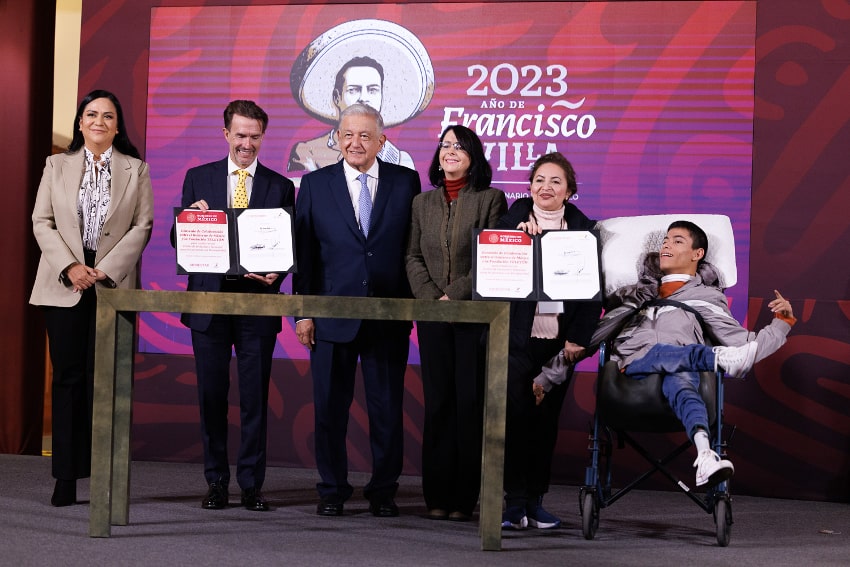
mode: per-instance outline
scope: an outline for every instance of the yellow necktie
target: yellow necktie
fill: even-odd
[[[233,196],[233,208],[248,208],[248,200],[246,184],[246,179],[249,174],[248,170],[243,169],[237,170],[238,179]]]

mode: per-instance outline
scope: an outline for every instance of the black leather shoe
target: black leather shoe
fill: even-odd
[[[343,503],[329,500],[322,500],[317,506],[317,514],[321,516],[339,516],[343,515],[344,508]]]
[[[464,512],[457,510],[459,511],[452,511],[448,516],[448,520],[456,522],[468,522],[472,520],[472,515],[468,513]]]
[[[55,507],[63,507],[72,505],[76,503],[76,480],[65,480],[57,479],[55,485],[54,491],[51,500],[51,505]]]
[[[399,510],[392,497],[382,499],[377,499],[370,501],[369,510],[373,516],[380,517],[395,517],[399,515]]]
[[[228,504],[228,490],[226,485],[220,482],[214,482],[209,484],[209,489],[206,495],[202,501],[202,508],[207,509],[224,509]]]
[[[241,498],[241,504],[245,509],[253,511],[267,511],[270,509],[268,503],[263,496],[259,489],[251,488],[242,491]]]

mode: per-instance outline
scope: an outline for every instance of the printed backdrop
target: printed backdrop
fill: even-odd
[[[755,64],[751,222],[742,226],[746,213],[733,213],[742,280],[730,290],[736,315],[749,329],[758,329],[772,317],[765,306],[777,288],[792,301],[798,322],[781,351],[757,365],[747,380],[728,381],[726,413],[733,434],[728,448],[736,469],[734,494],[850,502],[850,324],[850,264],[845,259],[850,243],[850,162],[846,156],[850,141],[850,11],[846,0],[760,0],[713,2],[547,3],[531,10],[527,2],[506,8],[501,0],[491,0],[485,5],[386,1],[369,7],[342,0],[83,0],[79,93],[105,87],[120,95],[131,137],[152,163],[159,215],[145,265],[145,288],[182,287],[167,240],[170,207],[177,202],[186,167],[225,156],[219,115],[226,101],[238,96],[255,97],[273,116],[261,159],[284,172],[294,143],[315,139],[329,130],[317,105],[310,114],[294,101],[290,75],[304,48],[338,26],[359,19],[376,19],[404,27],[425,47],[434,73],[435,91],[420,115],[388,128],[388,136],[424,170],[447,107],[463,107],[467,114],[517,113],[518,109],[499,110],[498,103],[525,100],[521,114],[570,114],[553,102],[586,100],[572,113],[595,117],[595,133],[586,139],[566,135],[553,143],[575,161],[581,183],[579,205],[593,217],[610,217],[630,207],[641,212],[667,212],[674,196],[700,212],[736,211],[750,175],[729,175],[731,164],[748,170],[751,65]],[[156,350],[188,351],[177,319],[162,316],[143,319],[144,349],[136,356],[132,447],[134,459],[201,462],[201,450],[193,358],[187,354],[167,354]],[[312,395],[309,363],[302,352],[283,350],[294,338],[285,324],[279,356],[274,362],[269,403],[269,462],[274,465],[314,468]],[[581,371],[567,393],[553,466],[554,481],[581,485],[588,462],[587,428],[594,409],[594,373]],[[422,386],[417,363],[410,364],[405,379],[405,473],[420,473]],[[351,470],[371,470],[365,397],[359,388],[350,414],[349,451]],[[218,29],[222,39],[213,48],[198,22],[208,9],[228,11],[234,19]],[[545,96],[557,74],[546,71],[550,63],[567,68],[565,96]],[[230,449],[239,446],[238,402],[231,391]],[[540,100],[518,94],[537,73],[525,65],[540,67]],[[160,42],[180,37],[163,64],[150,59]],[[481,134],[487,143],[508,143],[506,167],[514,158],[512,138]],[[703,154],[696,142],[720,137],[731,141]],[[497,172],[497,186],[520,195],[525,188],[507,184],[504,172]],[[555,510],[576,511],[574,499],[551,503]],[[539,153],[547,136],[525,136]],[[692,475],[691,461],[683,458],[679,466],[684,479]],[[733,119],[693,121],[708,111]],[[259,9],[260,27],[244,27]],[[626,457],[618,462],[629,469],[641,464]],[[164,106],[158,102],[170,91],[179,94]],[[513,74],[507,62],[517,70],[517,85],[510,96]],[[213,73],[220,78],[212,88],[204,81]],[[755,46],[751,37],[753,11],[756,18]],[[689,162],[694,166],[677,170],[669,165]],[[465,93],[486,86],[486,96]],[[252,5],[240,8],[209,8],[228,4]],[[484,39],[472,33],[480,28],[487,29]],[[272,495],[286,486],[268,485]],[[496,110],[482,108],[495,98]]]
[[[527,194],[529,168],[538,155],[561,150],[574,164],[580,185],[575,203],[592,218],[669,213],[721,213],[731,216],[737,243],[738,284],[729,290],[733,311],[740,320],[745,318],[748,278],[751,187],[755,2],[642,2],[356,5],[153,8],[151,18],[148,78],[146,159],[151,165],[157,210],[154,235],[143,259],[143,286],[148,289],[185,289],[185,277],[176,276],[174,253],[168,242],[173,206],[179,205],[182,180],[187,168],[225,157],[228,148],[222,134],[222,109],[230,99],[255,99],[271,116],[259,160],[298,181],[305,172],[296,148],[300,143],[326,144],[336,115],[332,93],[337,70],[353,56],[377,59],[384,71],[381,108],[389,141],[411,160],[428,188],[427,172],[440,132],[449,124],[465,124],[479,133],[494,171],[493,185],[507,192],[510,201]],[[191,354],[189,333],[172,313],[142,315],[140,351]],[[279,336],[277,356],[294,360],[308,357],[296,340],[290,325]],[[418,353],[412,348],[411,363],[418,363]]]

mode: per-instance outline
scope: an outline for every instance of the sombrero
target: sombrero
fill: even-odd
[[[335,79],[340,68],[352,58],[361,56],[370,57],[382,65],[384,72],[383,92],[381,114],[387,127],[405,122],[424,110],[432,98],[435,85],[434,71],[428,54],[420,40],[408,30],[392,22],[373,19],[361,19],[340,24],[323,33],[306,46],[293,64],[290,80],[291,90],[296,101],[311,115],[321,121],[336,125],[339,112],[332,99]]]

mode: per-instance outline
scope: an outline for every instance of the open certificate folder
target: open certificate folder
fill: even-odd
[[[477,229],[473,236],[473,299],[527,300],[540,301],[601,300],[601,272],[599,266],[600,243],[598,235],[592,231],[576,231],[554,230],[533,236],[519,230]]]
[[[251,273],[265,274],[295,272],[295,261],[293,239],[294,230],[291,212],[283,208],[206,210],[175,208],[175,237],[178,274],[209,273],[236,275]]]

